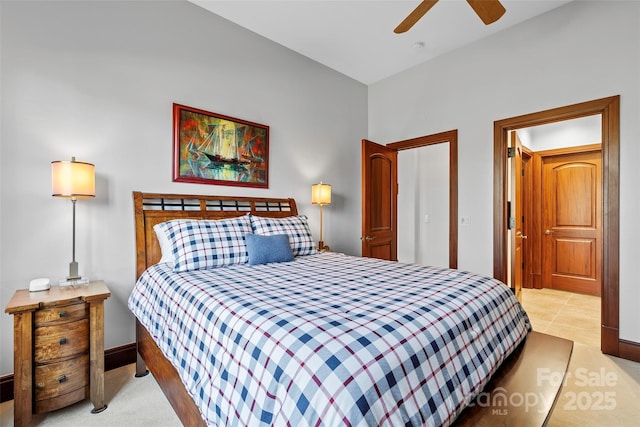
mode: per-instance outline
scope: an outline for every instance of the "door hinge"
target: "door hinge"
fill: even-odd
[[[512,158],[515,157],[516,153],[516,151],[515,147],[508,147],[508,158]]]

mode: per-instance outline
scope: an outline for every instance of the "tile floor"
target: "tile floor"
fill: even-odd
[[[534,330],[568,339],[591,346],[600,348],[601,302],[600,297],[567,292],[547,288],[543,289],[523,289],[522,296],[522,303],[530,318]]]

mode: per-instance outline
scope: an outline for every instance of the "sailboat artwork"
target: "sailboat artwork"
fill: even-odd
[[[268,158],[269,130],[268,126],[246,121],[177,104],[173,104],[174,132],[174,181],[183,182],[268,188]]]

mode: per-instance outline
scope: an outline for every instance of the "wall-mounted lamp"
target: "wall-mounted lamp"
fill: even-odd
[[[69,275],[66,280],[72,284],[81,278],[78,273],[78,264],[75,259],[75,206],[77,198],[84,198],[95,197],[95,168],[93,164],[82,162],[77,162],[73,156],[71,161],[54,161],[51,163],[52,179],[52,196],[57,197],[70,198],[72,203],[73,209],[72,248],[72,260],[69,266]]]
[[[320,239],[318,243],[318,251],[328,250],[328,247],[324,245],[322,234],[322,228],[323,224],[322,213],[323,206],[331,204],[331,185],[327,184],[323,184],[321,180],[321,182],[312,186],[312,204],[316,204],[319,205],[320,213]]]

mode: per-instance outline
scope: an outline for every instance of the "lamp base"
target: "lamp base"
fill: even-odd
[[[326,252],[330,251],[330,249],[328,245],[325,245],[324,241],[320,240],[319,242],[318,240],[318,249],[316,249],[320,252]]]
[[[75,260],[69,263],[69,276],[64,281],[60,281],[59,285],[62,287],[66,286],[85,285],[89,283],[89,279],[83,279],[78,273],[78,264]]]
[[[78,277],[72,278],[69,277],[64,280],[60,280],[58,284],[61,287],[87,286],[89,284],[90,280],[87,278]]]
[[[78,264],[75,260],[69,263],[69,275],[66,280],[69,280],[80,279],[81,277],[78,273]]]

